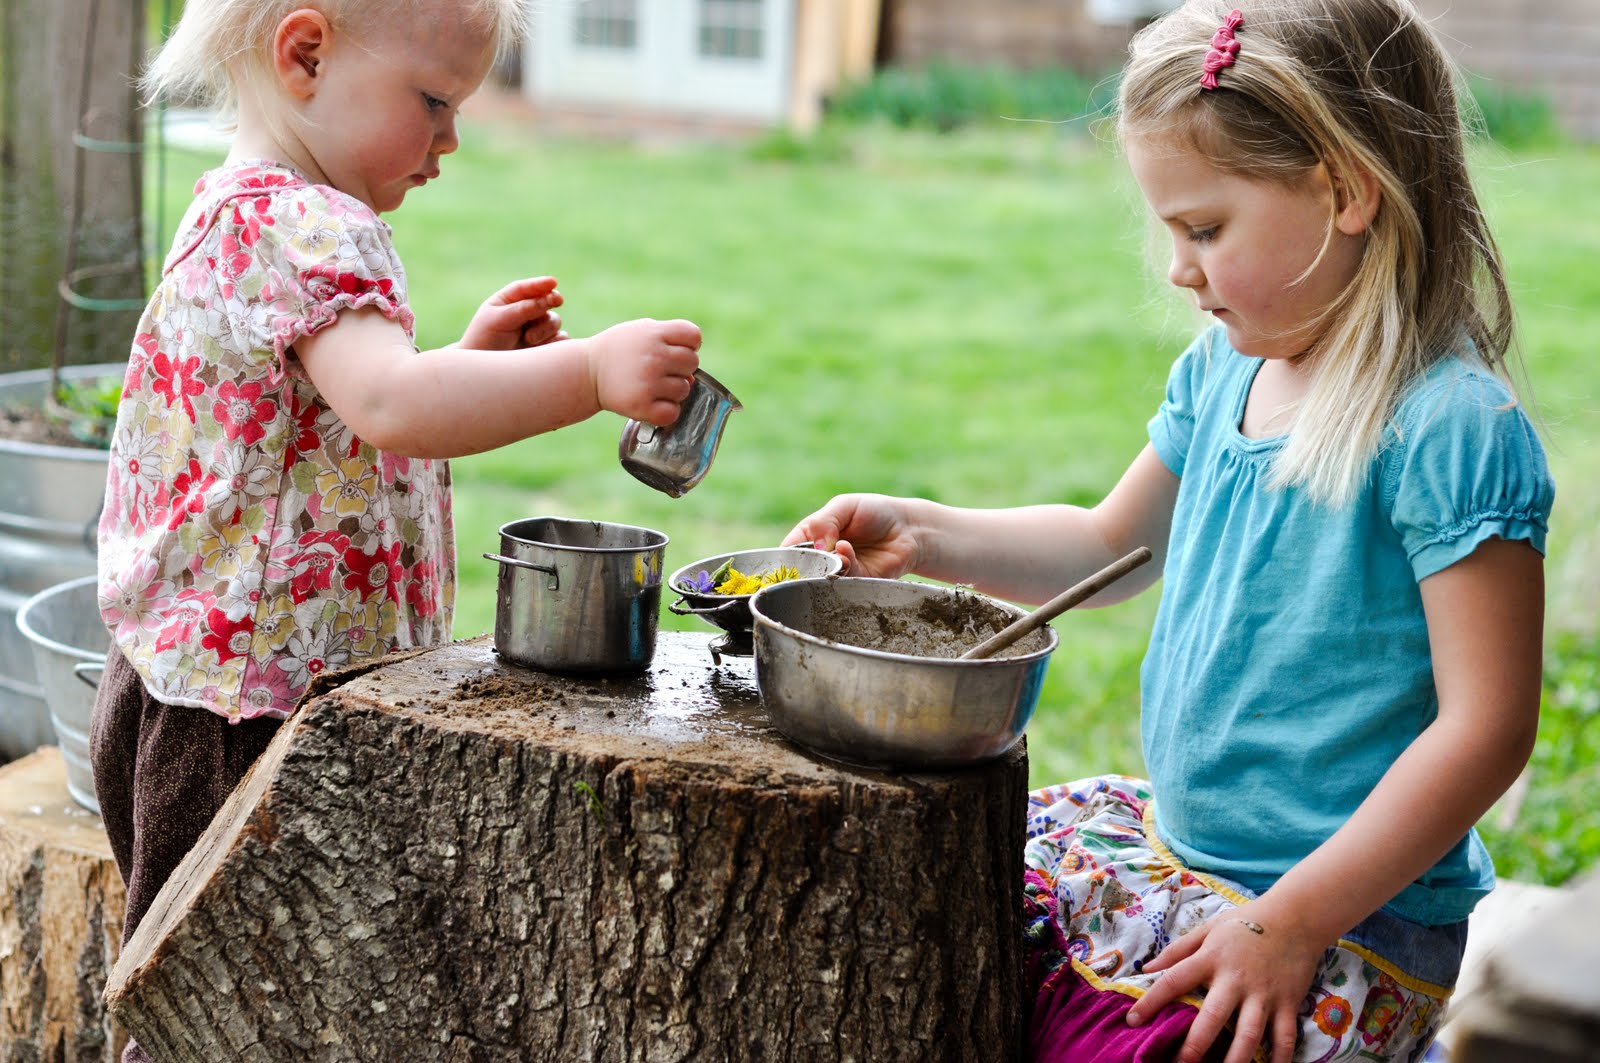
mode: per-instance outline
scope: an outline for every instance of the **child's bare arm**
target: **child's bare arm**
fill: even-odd
[[[688,321],[627,321],[590,338],[559,340],[534,348],[488,351],[454,347],[416,353],[402,327],[370,308],[342,312],[335,323],[293,345],[297,356],[328,405],[363,439],[382,450],[415,457],[453,457],[480,452],[584,420],[603,409],[658,425],[675,421],[698,363],[699,329]]]
[[[1491,539],[1467,557],[1420,582],[1439,699],[1439,714],[1393,765],[1347,823],[1245,910],[1225,914],[1177,941],[1144,969],[1167,972],[1129,1014],[1145,1021],[1173,999],[1201,984],[1210,988],[1180,1060],[1197,1060],[1237,1009],[1239,1041],[1252,1044],[1270,1031],[1274,1063],[1287,1061],[1292,1050],[1297,1011],[1322,950],[1427,870],[1458,842],[1514,780],[1531,753],[1538,722],[1544,592],[1542,558],[1528,543]],[[1227,1055],[1227,1063],[1250,1058],[1241,1046]],[[1264,929],[1260,935],[1240,925],[1245,918]]]
[[[949,582],[972,584],[985,592],[1017,601],[1040,603],[1142,545],[1152,549],[1154,561],[1120,580],[1086,604],[1103,605],[1125,600],[1152,584],[1160,576],[1179,482],[1147,445],[1108,496],[1093,509],[1063,505],[1045,505],[1004,509],[969,509],[941,505],[927,500],[876,495],[842,495],[797,524],[784,543],[808,542],[841,552],[857,574],[897,577],[909,571]]]

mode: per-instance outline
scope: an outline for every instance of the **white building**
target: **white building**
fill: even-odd
[[[536,104],[554,110],[660,115],[764,125],[789,124],[808,128],[817,118],[822,97],[843,79],[870,75],[880,3],[866,0],[541,0],[535,5],[531,38],[524,53],[523,90]]]

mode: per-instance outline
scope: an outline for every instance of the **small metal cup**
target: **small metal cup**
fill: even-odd
[[[619,442],[619,459],[622,467],[643,483],[672,497],[680,497],[704,478],[711,467],[728,414],[743,409],[741,404],[728,389],[703,370],[696,370],[690,393],[681,405],[679,418],[670,426],[663,428],[630,419],[625,426]]]

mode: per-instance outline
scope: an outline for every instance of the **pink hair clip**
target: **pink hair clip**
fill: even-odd
[[[1234,8],[1212,38],[1209,49],[1204,59],[1200,83],[1203,89],[1214,89],[1218,88],[1217,73],[1235,63],[1240,46],[1233,33],[1243,23],[1242,11]]]

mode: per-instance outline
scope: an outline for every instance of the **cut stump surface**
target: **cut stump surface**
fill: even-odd
[[[1027,765],[1022,746],[988,765],[934,774],[896,774],[850,768],[809,755],[767,726],[748,658],[712,666],[704,635],[662,632],[651,671],[636,678],[559,677],[502,664],[486,637],[374,667],[303,704],[161,894],[114,971],[109,996],[115,1013],[159,1059],[981,1060],[1021,1056],[1020,886]]]

